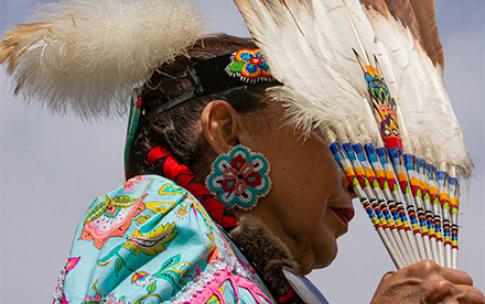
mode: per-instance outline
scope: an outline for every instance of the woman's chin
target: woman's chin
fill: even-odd
[[[316,259],[314,269],[317,269],[324,268],[330,265],[335,259],[337,255],[338,247],[337,249],[337,244],[335,239],[333,239],[333,240],[329,242],[325,242],[325,245],[320,246],[318,247],[318,251],[316,253]]]

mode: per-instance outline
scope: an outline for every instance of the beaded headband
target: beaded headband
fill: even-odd
[[[282,85],[278,81],[273,78],[269,66],[264,58],[263,54],[259,48],[250,49],[244,48],[230,54],[221,55],[189,66],[181,73],[169,76],[172,80],[183,79],[190,79],[193,85],[193,89],[182,92],[176,96],[171,96],[169,101],[165,102],[149,109],[143,105],[142,95],[142,91],[139,86],[133,88],[130,106],[129,122],[125,147],[125,168],[128,168],[129,156],[141,116],[145,116],[144,120],[173,108],[182,103],[196,97],[206,96],[220,92],[225,92],[243,87],[262,84],[271,85]]]

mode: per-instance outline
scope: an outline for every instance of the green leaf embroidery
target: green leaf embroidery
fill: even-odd
[[[148,293],[152,293],[155,292],[155,291],[157,287],[157,283],[158,282],[154,281],[152,283],[148,285],[146,290],[147,290]]]
[[[129,196],[118,196],[113,198],[109,198],[106,194],[106,200],[99,203],[93,208],[90,211],[84,222],[86,224],[93,221],[102,216],[110,204],[114,207],[120,209],[128,208],[135,204],[138,199],[137,198],[133,198]]]
[[[118,258],[117,261],[117,275],[121,269],[122,263],[120,258]]]

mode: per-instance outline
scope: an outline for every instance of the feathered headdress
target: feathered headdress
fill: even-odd
[[[445,266],[457,267],[457,235],[458,193],[457,178],[471,175],[472,164],[464,145],[462,133],[444,87],[442,50],[436,28],[432,1],[400,1],[398,6],[393,1],[379,0],[305,0],[297,1],[275,0],[235,0],[254,38],[266,55],[274,77],[285,85],[269,89],[271,94],[287,106],[290,120],[296,128],[306,131],[319,127],[331,144],[332,151],[351,181],[363,205],[396,264],[400,268],[420,259],[433,259]]]
[[[186,1],[154,0],[107,0],[103,1],[71,0],[42,5],[38,14],[43,22],[20,25],[5,33],[5,37],[0,43],[0,63],[8,63],[8,73],[13,74],[16,80],[15,93],[22,92],[26,98],[39,100],[52,110],[61,112],[70,108],[83,117],[106,115],[126,110],[132,86],[147,79],[160,65],[173,59],[203,35],[204,29],[201,17],[196,9]]]
[[[265,54],[273,75],[282,85],[267,89],[272,96],[286,105],[290,121],[304,132],[319,127],[328,140],[335,157],[346,173],[375,227],[397,266],[402,267],[421,259],[429,258],[449,267],[457,266],[458,208],[458,179],[471,174],[472,164],[464,146],[462,134],[444,87],[442,74],[443,60],[432,9],[432,1],[401,1],[398,8],[391,0],[235,0],[253,36]],[[38,99],[54,111],[63,111],[69,108],[84,117],[117,112],[125,108],[132,86],[147,79],[162,64],[185,52],[203,33],[201,18],[193,7],[184,1],[156,0],[110,0],[102,1],[72,0],[44,6],[44,22],[22,25],[6,33],[6,38],[0,42],[0,63],[8,62],[8,71],[16,77],[16,92],[22,92],[29,98]],[[223,56],[210,63],[230,71],[233,76],[269,80],[268,66],[257,65],[243,62],[245,58]],[[207,81],[205,88],[198,87],[194,92],[217,90],[218,86]],[[208,69],[200,65],[201,74]],[[238,67],[233,72],[230,62]],[[241,66],[254,70],[242,71]],[[228,79],[221,77],[225,86]]]

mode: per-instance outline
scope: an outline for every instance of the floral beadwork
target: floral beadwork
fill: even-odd
[[[264,56],[260,49],[241,49],[234,53],[231,57],[231,61],[226,68],[226,72],[233,77],[239,77],[243,81],[249,83],[256,83],[261,81],[268,82],[273,80],[271,72],[269,66],[264,58]]]
[[[246,146],[238,145],[225,154],[223,154],[217,157],[212,166],[212,170],[206,180],[207,188],[223,203],[226,208],[232,208],[236,206],[242,209],[246,210],[255,206],[259,198],[265,196],[269,192],[271,185],[269,177],[269,173],[270,169],[268,160],[261,153],[253,153]]]
[[[107,199],[95,205],[90,211],[84,223],[84,225],[80,239],[83,240],[93,240],[96,248],[101,249],[110,237],[118,236],[119,237],[123,236],[130,226],[132,219],[146,208],[142,202],[145,196],[138,198],[133,198],[129,196],[118,196],[113,198],[105,197]]]

